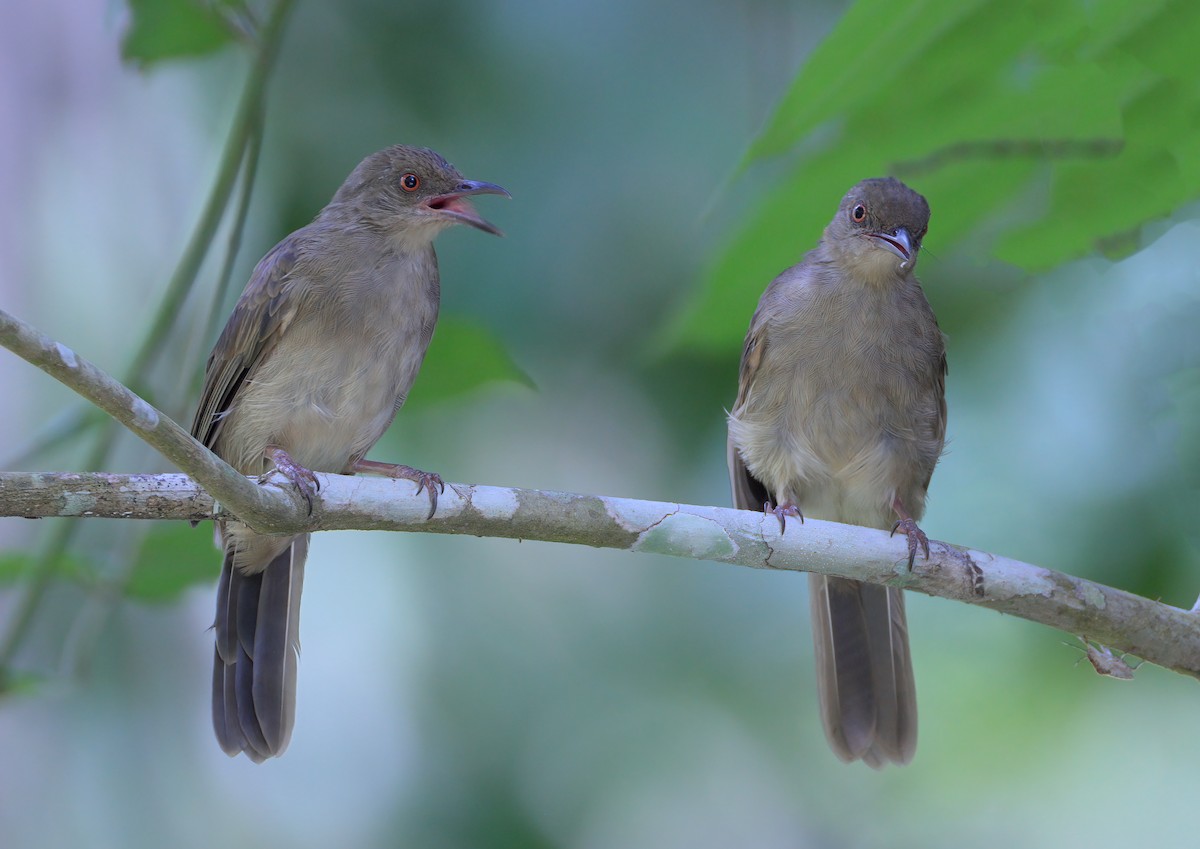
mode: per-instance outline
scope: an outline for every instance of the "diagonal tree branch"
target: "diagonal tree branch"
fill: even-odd
[[[1089,638],[1178,672],[1200,678],[1200,614],[1051,570],[964,547],[934,542],[930,558],[907,570],[907,547],[878,530],[815,520],[792,524],[785,534],[776,519],[751,511],[579,494],[450,484],[439,500],[437,515],[427,522],[428,497],[405,481],[318,474],[321,486],[311,516],[292,492],[241,476],[170,420],[94,365],[0,309],[0,342],[99,406],[198,480],[222,505],[184,475],[148,475],[0,473],[0,515],[187,519],[234,516],[261,531],[280,533],[341,529],[413,530],[570,543],[717,561],[752,567],[839,575],[986,607]]]
[[[69,387],[107,413],[161,453],[178,467],[187,471],[209,491],[254,529],[266,532],[284,532],[293,525],[300,512],[298,501],[290,504],[284,492],[272,487],[260,487],[240,474],[196,440],[178,424],[93,364],[16,317],[0,309],[0,344]]]
[[[213,240],[239,173],[244,175],[241,208],[231,232],[230,253],[236,252],[245,205],[251,190],[261,133],[263,104],[267,82],[281,44],[283,29],[295,0],[274,0],[263,26],[255,32],[256,42],[252,63],[220,159],[217,174],[200,218],[168,284],[149,331],[140,344],[127,373],[127,379],[139,383],[165,341]],[[48,589],[55,563],[71,544],[77,525],[68,522],[46,533],[22,597],[0,631],[0,673],[8,666],[31,625]],[[51,434],[44,434],[26,448],[36,453],[87,428],[91,417],[83,410],[59,417]],[[102,428],[83,467],[90,469],[102,468],[114,444],[116,431],[110,426]],[[227,257],[226,272],[233,258]]]

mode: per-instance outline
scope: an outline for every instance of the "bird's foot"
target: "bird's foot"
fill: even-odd
[[[930,556],[930,550],[928,537],[918,526],[913,518],[903,518],[896,522],[891,533],[892,537],[898,530],[906,535],[909,555],[908,560],[908,570],[912,571],[916,554],[919,549],[923,551],[927,561]]]
[[[430,509],[425,520],[432,519],[437,509],[439,491],[444,493],[445,485],[440,475],[419,470],[407,465],[364,460],[359,460],[354,466],[353,471],[377,474],[396,479],[404,479],[414,481],[417,485],[417,494],[427,490],[430,501]]]
[[[314,472],[293,460],[286,450],[278,446],[268,446],[265,453],[274,465],[272,472],[278,472],[292,484],[304,499],[307,505],[309,516],[313,510],[313,497],[320,487],[319,482]]]
[[[773,515],[779,520],[781,534],[785,532],[786,528],[786,517],[791,516],[799,519],[802,525],[804,521],[802,513],[796,505],[789,502],[776,506],[769,501],[764,503],[763,511],[765,515]]]

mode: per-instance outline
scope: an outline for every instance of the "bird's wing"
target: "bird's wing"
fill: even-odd
[[[932,397],[933,403],[925,406],[923,420],[914,423],[922,440],[928,440],[933,449],[924,460],[924,476],[922,486],[927,491],[935,467],[944,445],[947,426],[947,408],[945,396],[945,386],[948,367],[944,333],[943,335],[931,310],[926,301],[925,306],[933,327],[933,335],[932,346],[929,352],[931,365],[927,390]]]
[[[729,439],[727,459],[732,489],[733,503],[736,508],[742,509],[762,511],[765,504],[773,498],[763,484],[748,471],[733,441]]]
[[[948,363],[943,337],[940,352],[939,361],[937,365],[935,374],[936,390],[939,401],[937,422],[935,431],[940,442],[944,442],[947,425],[947,409],[945,397],[945,385],[948,372]]]
[[[745,340],[739,371],[738,392],[731,415],[736,418],[747,403],[767,345],[766,322],[763,318],[763,311],[761,304],[753,317]],[[764,485],[748,471],[731,434],[727,449],[727,459],[734,505],[742,509],[762,510],[765,503],[773,497]]]
[[[815,252],[810,252],[801,263],[783,271],[769,284],[761,297],[746,334],[740,363],[738,392],[733,411],[735,416],[749,400],[752,394],[755,382],[769,347],[771,324],[770,315],[807,309],[813,293],[813,280],[818,271],[818,261],[814,256]]]
[[[937,400],[936,413],[934,419],[930,424],[935,441],[938,448],[938,454],[934,456],[925,476],[924,487],[927,491],[930,484],[933,471],[945,440],[948,414],[945,396],[945,385],[948,367],[944,341],[939,331],[939,342],[938,361],[935,367],[934,378],[934,390]]]
[[[753,317],[745,339],[739,370],[738,392],[734,407],[735,412],[744,406],[749,397],[754,380],[758,373],[767,344],[766,322],[763,318],[763,310],[761,305]]]
[[[191,429],[192,435],[211,449],[215,446],[223,416],[229,409],[239,389],[269,355],[297,314],[301,299],[286,296],[295,279],[294,270],[297,263],[298,234],[292,234],[273,248],[260,261],[207,361],[203,391]]]

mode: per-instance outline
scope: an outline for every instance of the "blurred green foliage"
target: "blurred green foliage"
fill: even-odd
[[[175,523],[155,528],[145,535],[138,550],[135,563],[125,588],[127,598],[145,603],[177,603],[185,590],[197,585],[211,585],[220,574],[220,561],[213,555],[214,548],[208,528],[199,529],[191,528],[185,523]]]
[[[404,409],[411,409],[449,399],[472,391],[492,382],[515,382],[535,389],[535,383],[514,361],[495,336],[471,321],[451,316],[439,320],[428,354]]]
[[[245,8],[241,0],[128,0],[131,19],[122,39],[121,52],[124,59],[144,67],[166,60],[197,57],[219,50],[233,41],[236,34],[227,13]]]
[[[0,554],[0,587],[19,585],[22,578],[28,571],[34,561],[33,554],[15,551]],[[61,579],[79,582],[85,582],[89,573],[86,556],[71,554],[57,558],[52,571]]]
[[[185,524],[171,524],[155,528],[142,539],[132,571],[117,589],[125,598],[142,603],[177,603],[184,591],[193,586],[210,584],[219,576],[220,564],[214,557],[211,534],[193,530]],[[71,554],[59,558],[52,570],[58,580],[71,582],[87,588],[97,584],[96,564],[90,561],[85,554]],[[19,587],[21,579],[33,566],[34,556],[23,552],[0,553],[0,588]]]
[[[296,4],[268,90],[262,164],[234,280],[284,234],[308,222],[362,155],[394,142],[431,145],[472,177],[502,183],[515,199],[488,207],[505,240],[457,230],[439,239],[444,311],[419,383],[376,454],[459,480],[726,504],[723,406],[731,403],[742,336],[761,288],[814,243],[848,185],[892,169],[931,199],[934,217],[919,272],[949,340],[950,447],[933,478],[927,532],[1190,606],[1200,571],[1199,208],[1193,203],[1196,12],[1183,3],[1078,1],[1051,4],[622,0],[606,3],[313,1]],[[923,729],[915,763],[901,770],[848,769],[829,755],[815,710],[804,583],[797,576],[563,546],[431,535],[317,533],[306,577],[297,733],[285,758],[259,767],[220,754],[208,728],[214,552],[209,529],[81,521],[80,540],[19,655],[19,680],[38,682],[0,703],[0,747],[18,768],[0,772],[0,845],[9,846],[288,846],[867,847],[1190,845],[1197,788],[1196,682],[1147,666],[1125,685],[1097,677],[1064,635],[1009,617],[913,595],[909,608]],[[15,129],[32,135],[9,222],[27,263],[0,294],[55,337],[117,374],[145,326],[206,194],[254,42],[135,75],[114,67],[118,32],[70,29],[87,16],[57,19],[20,69],[35,93]],[[143,388],[187,422],[194,399],[180,389],[212,346],[203,329],[218,263],[211,258]],[[73,399],[35,377],[9,410],[23,441]],[[4,580],[30,561],[29,522],[5,520]],[[128,437],[108,469],[165,470]],[[37,467],[78,468],[79,440],[66,440]],[[236,8],[198,3],[181,12],[239,21]],[[26,4],[9,11],[13,27],[52,7]],[[153,23],[134,4],[129,33]]]

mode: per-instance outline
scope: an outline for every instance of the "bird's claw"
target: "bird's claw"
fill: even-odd
[[[433,518],[436,512],[439,492],[444,493],[445,485],[441,476],[436,473],[425,472],[413,469],[416,474],[414,478],[417,485],[417,494],[421,494],[422,490],[427,490],[430,498],[430,510],[426,517],[427,521]]]
[[[392,478],[412,480],[417,486],[416,493],[420,494],[423,490],[428,492],[430,501],[430,509],[425,520],[432,519],[436,512],[439,492],[444,493],[445,485],[443,480],[439,474],[422,471],[410,466],[399,464],[395,464],[386,474]]]
[[[901,531],[906,535],[909,555],[908,560],[908,568],[910,572],[913,568],[916,554],[919,549],[923,551],[927,561],[930,556],[930,550],[928,537],[918,526],[913,518],[904,518],[896,522],[890,536],[894,536],[897,531]]]
[[[773,515],[780,521],[780,531],[782,535],[786,529],[786,517],[791,516],[799,519],[802,525],[804,522],[804,518],[800,510],[795,504],[787,503],[776,506],[769,501],[764,503],[763,510],[765,515]]]
[[[360,459],[351,466],[351,471],[380,475],[394,479],[406,479],[417,483],[417,494],[428,490],[430,501],[430,509],[425,520],[431,519],[436,512],[439,491],[444,493],[445,485],[440,475],[419,470],[407,465],[388,463]]]
[[[306,502],[308,515],[312,516],[313,508],[313,500],[316,493],[320,488],[320,483],[313,471],[295,462],[284,449],[272,446],[265,452],[275,466],[270,472],[277,472],[290,482]]]

